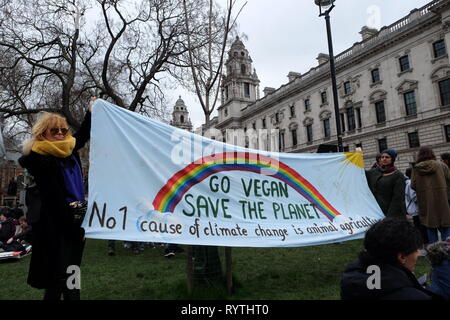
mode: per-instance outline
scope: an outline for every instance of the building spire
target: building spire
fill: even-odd
[[[192,132],[192,125],[191,121],[189,117],[189,113],[187,107],[181,97],[179,94],[179,98],[176,102],[172,114],[172,119],[170,123],[170,125],[174,126],[181,129],[187,130]]]

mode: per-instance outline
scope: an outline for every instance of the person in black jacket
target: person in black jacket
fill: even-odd
[[[93,98],[83,121],[77,133],[72,136],[65,117],[52,113],[44,113],[32,127],[32,138],[24,144],[23,156],[19,160],[20,165],[25,168],[34,178],[40,199],[40,210],[38,220],[32,224],[33,234],[33,249],[27,282],[34,288],[45,289],[44,300],[59,300],[62,296],[68,300],[76,300],[80,298],[80,293],[78,289],[69,289],[66,284],[68,276],[73,274],[68,271],[68,266],[80,266],[84,244],[84,231],[75,220],[73,212],[70,208],[69,203],[85,200],[81,164],[78,150],[83,147],[90,137],[91,116],[90,109],[95,98]]]
[[[397,152],[392,149],[382,151],[378,167],[374,166],[371,170],[365,171],[368,185],[382,211],[386,217],[396,217],[406,219],[405,190],[406,185],[405,183],[406,177],[395,167],[395,161],[397,157]]]
[[[24,241],[29,244],[32,244],[32,227],[29,225],[25,216],[23,216],[18,219],[20,226],[21,230],[20,232],[15,234],[12,238],[9,239],[7,243],[9,243],[13,241]]]
[[[2,222],[2,216],[0,213],[0,248],[6,251],[20,251],[24,253],[26,252],[26,248],[23,244],[18,242],[23,240],[30,244],[31,244],[31,226],[27,225],[25,216],[22,216],[18,221],[14,219],[10,218]],[[2,234],[2,226],[6,226],[9,231],[7,234],[8,239],[6,240]],[[21,232],[17,234],[16,225],[19,222],[21,228]]]
[[[422,287],[413,273],[419,255],[419,250],[423,245],[421,236],[418,230],[407,221],[395,218],[386,218],[373,225],[366,233],[364,243],[365,250],[361,252],[357,261],[349,264],[343,274],[341,281],[341,299],[346,300],[426,300],[439,299],[440,297]]]
[[[13,237],[15,233],[16,229],[16,224],[14,220],[11,216],[11,211],[8,209],[3,209],[0,213],[0,248],[3,248],[3,245],[5,245],[9,239]]]

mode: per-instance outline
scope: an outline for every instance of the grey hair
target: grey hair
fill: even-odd
[[[449,244],[447,241],[441,241],[428,245],[426,249],[427,253],[427,257],[429,261],[430,261],[432,265],[437,265],[441,264],[444,260],[449,259],[450,259],[450,255]]]

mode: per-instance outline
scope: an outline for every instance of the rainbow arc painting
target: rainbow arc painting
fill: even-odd
[[[252,172],[258,174],[271,172],[271,175],[265,176],[285,182],[311,203],[315,205],[319,211],[331,221],[340,214],[320,193],[314,186],[297,172],[282,162],[272,158],[259,154],[249,153],[230,152],[228,153],[215,154],[200,159],[190,164],[172,176],[167,182],[159,191],[153,202],[154,209],[163,212],[174,212],[175,208],[190,188],[216,173],[230,171],[237,171]]]

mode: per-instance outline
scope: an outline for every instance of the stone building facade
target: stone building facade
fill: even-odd
[[[341,123],[345,151],[355,151],[356,146],[363,148],[366,168],[371,166],[378,152],[386,148],[396,149],[399,155],[397,165],[402,170],[415,161],[416,152],[420,146],[431,146],[437,155],[444,152],[450,152],[450,67],[448,51],[450,44],[450,0],[435,0],[421,8],[412,10],[409,15],[390,25],[377,30],[363,27],[360,33],[363,39],[335,57]],[[248,52],[241,40],[237,38],[231,48],[225,65],[226,73],[222,80],[222,103],[218,110],[218,117],[211,120],[209,128],[203,127],[204,132],[212,127],[225,134],[226,129],[278,129],[278,151],[307,153],[316,152],[319,146],[325,144],[337,144],[336,127],[328,55],[320,53],[317,59],[319,64],[304,74],[289,72],[288,83],[277,89],[265,88],[263,97],[259,97],[259,81]],[[248,141],[247,146],[266,150],[271,148],[270,139],[263,142],[259,141]]]
[[[189,113],[184,101],[182,100],[180,96],[175,105],[173,109],[172,115],[172,119],[170,123],[170,125],[189,131],[192,131],[192,125],[191,121],[189,117]]]

